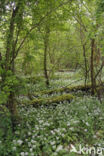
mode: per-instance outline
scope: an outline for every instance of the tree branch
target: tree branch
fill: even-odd
[[[56,11],[56,10],[64,5],[69,4],[67,3],[72,2],[72,0],[68,0],[67,2],[63,3],[62,3],[57,7],[54,9],[49,11],[45,16],[41,18],[39,22],[32,27],[29,31],[30,32],[27,32],[26,36],[24,38],[21,42],[19,46],[16,51],[15,58],[17,57],[18,53],[22,47],[28,36],[33,30],[41,25],[45,18],[49,15],[54,11]]]

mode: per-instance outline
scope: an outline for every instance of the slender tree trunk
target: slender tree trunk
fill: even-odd
[[[84,73],[85,79],[85,87],[86,89],[88,75],[87,62],[86,53],[86,49],[85,36],[83,30],[83,29],[80,24],[80,32],[81,42],[83,50],[84,64],[85,69]]]
[[[94,95],[96,86],[94,74],[94,58],[95,44],[95,39],[92,39],[91,42],[91,95]]]
[[[50,83],[49,82],[49,78],[47,68],[47,54],[48,50],[49,36],[50,31],[47,25],[46,28],[46,32],[44,40],[44,74],[46,81],[46,86],[48,87]]]
[[[49,86],[49,79],[47,69],[47,47],[46,45],[44,52],[44,74],[46,81],[46,86]]]
[[[87,70],[87,65],[86,52],[86,48],[84,43],[83,48],[83,54],[84,58],[85,70],[85,87],[86,89],[88,75],[87,76],[88,68]]]

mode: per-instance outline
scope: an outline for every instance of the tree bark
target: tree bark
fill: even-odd
[[[91,95],[94,95],[96,86],[94,74],[94,57],[95,43],[95,39],[92,39],[91,42]]]
[[[12,74],[13,76],[14,74],[15,68],[15,64],[14,59],[15,61],[15,56],[16,44],[14,48],[14,35],[15,31],[16,17],[17,16],[19,11],[20,3],[18,3],[15,9],[13,9],[11,18],[8,32],[7,40],[7,44],[5,58],[5,75],[4,84],[5,82],[6,76],[8,76],[8,71],[10,70]],[[10,91],[7,103],[7,105],[6,105],[9,110],[9,111],[11,114],[12,128],[14,132],[14,130],[16,117],[17,115],[17,110],[15,100],[15,94],[12,87],[10,89],[12,90]],[[12,63],[11,61],[12,59]]]
[[[8,31],[7,44],[6,53],[5,58],[6,56],[6,61],[5,68],[7,72],[10,68],[10,61],[11,53],[13,49],[13,45],[12,47],[13,43],[14,34],[15,26],[15,18],[18,13],[19,7],[18,5],[14,10],[13,8],[12,16],[10,22],[9,30]]]
[[[86,52],[86,48],[84,43],[83,48],[83,53],[84,59],[85,71],[85,87],[86,89],[88,75],[87,73],[88,73],[87,65]]]
[[[44,74],[46,81],[46,86],[48,87],[50,83],[49,82],[49,78],[47,68],[47,55],[48,49],[49,39],[49,35],[50,31],[48,26],[46,26],[46,30],[44,40]]]

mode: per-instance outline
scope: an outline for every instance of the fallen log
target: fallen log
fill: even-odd
[[[45,94],[50,95],[56,93],[61,93],[66,92],[67,93],[81,91],[89,91],[91,89],[91,85],[87,85],[86,87],[83,85],[77,85],[79,86],[67,87],[69,86],[65,87],[56,89],[46,90],[39,92],[35,93],[34,96],[38,96],[45,95]]]
[[[54,105],[59,103],[62,102],[66,101],[71,102],[74,98],[74,96],[70,94],[64,94],[60,96],[58,96],[47,98],[35,98],[31,101],[30,102],[31,105],[35,107],[38,107],[42,105],[49,106],[52,104]]]
[[[33,94],[32,93],[32,98],[37,97],[39,97],[43,95],[50,95],[60,93],[65,93],[63,92],[67,93],[71,93],[74,92],[74,93],[79,91],[88,92],[90,93],[91,89],[91,84],[89,84],[85,86],[85,85],[69,86],[71,87],[67,86],[55,89],[46,90],[40,91],[42,92],[37,92]],[[97,84],[96,87],[96,92],[99,90],[103,89],[104,91],[104,87],[103,83],[100,85]]]

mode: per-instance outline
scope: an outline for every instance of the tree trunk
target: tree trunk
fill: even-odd
[[[10,67],[11,53],[13,49],[13,40],[14,36],[15,22],[15,18],[18,12],[19,8],[18,5],[14,10],[13,8],[12,16],[10,22],[10,24],[7,38],[7,44],[6,53],[5,58],[6,56],[6,61],[5,68],[7,72],[10,68]]]
[[[18,111],[17,110],[17,106],[15,102],[15,94],[11,91],[8,99],[7,106],[9,110],[9,111],[11,114],[12,127],[13,133],[15,130],[15,129],[17,122]]]
[[[46,81],[46,86],[48,87],[50,83],[49,84],[49,79],[47,69],[47,57],[48,47],[49,39],[49,35],[50,31],[48,26],[46,26],[46,33],[44,39],[44,74]]]
[[[91,42],[91,95],[94,95],[96,86],[94,74],[94,57],[95,43],[95,39],[92,39]]]
[[[13,10],[10,22],[10,24],[8,32],[7,41],[7,45],[5,57],[5,70],[6,72],[4,82],[5,83],[6,76],[8,76],[8,71],[10,70],[13,76],[14,74],[15,69],[14,66],[15,54],[16,44],[14,48],[14,38],[15,28],[15,24],[16,20],[15,20],[19,10],[19,6],[20,4],[18,3],[17,7],[14,9]],[[13,132],[14,130],[16,117],[17,115],[17,110],[15,100],[15,95],[14,91],[12,91],[13,88],[11,87],[10,89],[12,90],[10,91],[7,103],[7,109],[8,107],[10,114],[11,112],[11,117]],[[12,63],[11,61],[12,59]]]
[[[87,63],[86,52],[86,47],[85,36],[83,30],[83,29],[80,24],[80,34],[81,42],[83,50],[84,64],[85,70],[84,74],[85,78],[85,87],[86,89],[88,75]]]
[[[85,70],[85,87],[86,89],[88,75],[87,72],[88,72],[87,65],[86,52],[85,43],[83,46],[83,54],[84,58]]]

